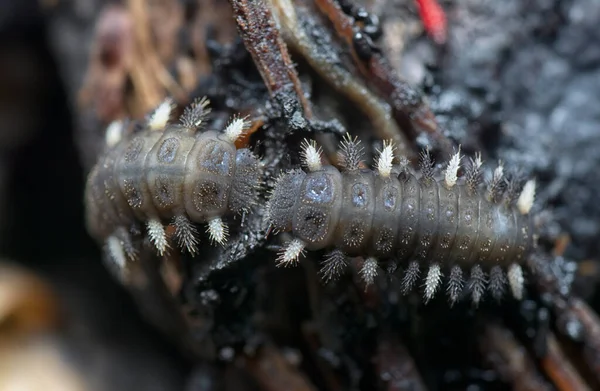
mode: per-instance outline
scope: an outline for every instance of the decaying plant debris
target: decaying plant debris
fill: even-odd
[[[346,130],[366,141],[366,161],[371,162],[383,139],[394,139],[399,152],[414,162],[420,150],[427,148],[442,162],[459,146],[467,153],[482,150],[485,160],[498,160],[539,178],[544,228],[540,242],[546,256],[529,260],[532,271],[525,301],[484,302],[477,310],[464,303],[451,308],[442,296],[423,307],[419,295],[402,296],[395,281],[382,272],[366,292],[355,273],[345,273],[337,282],[326,285],[319,279],[318,255],[308,255],[299,269],[276,268],[274,251],[282,243],[269,233],[262,211],[248,215],[232,230],[230,243],[223,248],[204,247],[197,258],[175,253],[159,258],[145,250],[126,285],[145,315],[195,368],[187,376],[187,389],[276,390],[405,390],[467,389],[574,390],[600,389],[600,323],[594,286],[598,280],[597,261],[600,211],[588,194],[600,189],[592,168],[599,159],[583,145],[600,145],[594,131],[593,82],[600,66],[599,45],[591,21],[600,11],[592,0],[505,2],[474,0],[440,3],[447,15],[447,35],[426,35],[414,1],[287,0],[161,1],[126,0],[105,4],[90,2],[88,13],[61,3],[47,3],[49,29],[75,111],[76,129],[74,136],[85,174],[103,147],[105,126],[117,118],[141,119],[167,95],[175,99],[178,113],[196,97],[207,96],[212,104],[209,127],[222,127],[233,113],[249,117],[252,126],[242,142],[259,153],[265,165],[268,191],[280,171],[298,165],[300,139],[313,135],[323,147],[327,160],[337,164],[336,143]],[[84,24],[89,25],[79,45],[66,44],[64,38]],[[569,51],[569,39],[580,45],[579,57]],[[548,145],[565,141],[568,154]],[[565,88],[544,93],[554,81]],[[577,117],[577,101],[588,109]],[[584,149],[585,163],[577,155],[577,145]]]

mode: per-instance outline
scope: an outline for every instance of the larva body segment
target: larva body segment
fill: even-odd
[[[145,129],[129,138],[124,138],[110,147],[88,176],[85,198],[87,227],[90,234],[100,242],[106,243],[115,260],[134,257],[135,251],[131,246],[130,234],[139,223],[146,224],[146,232],[160,254],[164,253],[169,246],[164,227],[169,224],[175,224],[175,236],[179,245],[194,254],[198,241],[196,229],[193,223],[208,223],[208,232],[213,240],[222,244],[226,241],[227,228],[220,217],[247,211],[256,203],[258,189],[260,185],[260,160],[247,149],[236,149],[235,141],[242,133],[246,126],[244,120],[234,119],[223,132],[211,131],[197,132],[207,111],[207,101],[201,100],[187,109],[181,119],[182,124],[167,123],[164,104],[159,107]]]
[[[474,163],[464,179],[457,177],[459,154],[449,163],[446,178],[435,178],[427,167],[419,174],[403,170],[399,173],[391,169],[392,146],[388,145],[381,153],[378,170],[362,169],[355,163],[340,173],[335,167],[312,164],[309,172],[294,170],[281,176],[274,189],[269,202],[269,214],[272,225],[276,230],[291,232],[295,240],[281,253],[280,264],[291,262],[305,249],[312,250],[329,249],[335,251],[335,257],[329,254],[323,272],[341,269],[330,264],[334,258],[343,262],[343,255],[365,257],[365,270],[360,273],[368,284],[376,271],[377,260],[388,260],[403,266],[406,271],[402,282],[406,291],[413,288],[420,269],[429,269],[425,279],[425,299],[429,300],[435,294],[444,276],[449,278],[447,292],[452,303],[458,299],[463,287],[470,288],[475,303],[479,301],[484,288],[488,288],[495,297],[501,297],[507,275],[514,295],[520,297],[522,290],[522,264],[533,247],[532,220],[529,213],[534,194],[523,194],[519,202],[530,205],[522,210],[511,200],[499,192],[497,184],[493,193],[476,190],[473,180],[481,166],[480,162]],[[346,144],[342,148],[345,154],[355,154],[358,147]]]

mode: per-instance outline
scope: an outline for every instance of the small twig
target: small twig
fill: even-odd
[[[542,360],[542,365],[548,377],[552,379],[553,383],[559,391],[591,391],[591,389],[584,381],[575,369],[560,347],[557,340],[553,334],[549,332],[547,342],[547,354]]]
[[[271,12],[265,5],[263,1],[239,0],[230,0],[238,30],[247,50],[251,55],[270,93],[273,98],[280,95],[289,96],[294,96],[300,103],[304,112],[304,116],[308,119],[312,119],[312,110],[306,99],[297,74],[284,42],[281,37]]]
[[[423,95],[408,83],[399,77],[379,50],[371,50],[368,56],[361,55],[357,52],[355,40],[359,37],[369,39],[359,32],[354,19],[344,13],[336,0],[315,0],[316,5],[331,22],[337,35],[346,42],[356,66],[365,79],[374,86],[377,90],[393,108],[395,118],[404,129],[418,133],[423,131],[432,134],[444,152],[450,153],[452,149],[452,143],[440,131],[433,113],[424,99]]]

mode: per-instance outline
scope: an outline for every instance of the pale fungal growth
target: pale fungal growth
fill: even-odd
[[[521,214],[526,215],[529,213],[533,205],[535,197],[536,183],[534,179],[530,179],[532,180],[527,181],[523,188],[519,197],[517,201],[517,206]]]
[[[395,148],[392,141],[387,141],[389,142],[384,141],[382,150],[379,151],[379,155],[377,163],[377,169],[381,177],[389,178],[391,173],[394,159],[394,152]]]
[[[233,143],[250,127],[250,123],[244,118],[234,117],[224,130],[224,134],[229,141]]]
[[[155,219],[150,219],[147,223],[147,230],[149,238],[156,248],[160,256],[164,255],[168,246],[167,242],[166,233],[162,224],[159,220]]]
[[[288,243],[286,247],[281,251],[277,260],[277,266],[289,266],[297,263],[300,255],[302,255],[304,251],[305,245],[300,239],[294,239]]]
[[[434,296],[441,284],[442,273],[439,264],[434,264],[430,266],[425,282],[425,288],[424,299],[425,303],[429,302]]]
[[[106,130],[105,139],[106,144],[110,149],[120,142],[123,136],[123,121],[117,120],[110,123]]]
[[[498,167],[494,170],[493,177],[493,182],[500,182],[504,174],[504,167],[501,161],[500,160]]]
[[[523,296],[523,289],[524,279],[522,267],[518,264],[514,263],[509,266],[508,272],[508,279],[510,287],[514,297],[518,300],[521,300]]]
[[[111,258],[120,270],[122,270],[125,268],[127,261],[121,242],[116,236],[109,236],[106,242],[108,252]]]
[[[316,142],[313,140],[308,141],[306,138],[302,144],[302,150],[301,155],[305,166],[312,172],[320,170],[322,168],[321,159],[321,148],[317,146]]]
[[[461,158],[460,153],[460,145],[457,153],[452,156],[448,164],[445,174],[445,184],[448,189],[452,188],[456,184],[458,177],[458,172],[460,168],[460,162]]]
[[[215,217],[208,222],[207,231],[211,240],[221,245],[224,245],[227,239],[228,233],[228,229],[220,217]]]
[[[166,98],[151,115],[148,123],[150,130],[161,130],[165,127],[169,120],[173,109],[174,105],[172,98]]]

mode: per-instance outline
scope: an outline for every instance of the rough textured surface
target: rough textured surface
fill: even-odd
[[[168,343],[137,317],[134,305],[101,267],[99,251],[84,233],[82,208],[83,174],[94,163],[106,120],[76,104],[85,77],[101,4],[93,0],[70,1],[44,1],[45,15],[37,13],[33,0],[0,17],[0,30],[8,39],[3,41],[1,91],[15,91],[1,96],[0,169],[0,249],[6,254],[49,276],[66,302],[74,327],[65,337],[67,347],[94,379],[106,380],[105,389],[181,389],[190,366],[173,347],[185,333],[164,325],[176,317],[160,311],[167,308],[184,315],[193,342],[201,342],[207,356],[220,367],[199,364],[189,382],[190,391],[219,385],[220,379],[236,379],[222,386],[226,390],[268,390],[292,381],[301,389],[387,389],[407,383],[419,389],[509,389],[535,377],[555,381],[542,358],[557,352],[548,349],[548,333],[558,334],[568,346],[560,360],[581,364],[587,359],[599,361],[599,327],[580,301],[574,305],[562,299],[572,282],[593,295],[598,274],[597,263],[583,260],[598,258],[600,224],[598,154],[599,139],[600,39],[596,25],[600,17],[600,5],[594,0],[545,0],[521,1],[467,0],[442,2],[450,26],[448,47],[438,48],[425,36],[412,1],[372,0],[364,3],[378,14],[384,34],[379,40],[391,62],[411,84],[422,86],[445,135],[462,144],[466,153],[481,149],[490,165],[501,158],[508,168],[519,168],[539,178],[539,198],[545,206],[543,249],[552,248],[560,233],[569,232],[572,241],[564,255],[541,267],[544,280],[528,288],[526,301],[496,306],[485,302],[477,312],[466,304],[450,308],[444,297],[423,308],[413,296],[402,298],[396,282],[380,270],[374,281],[375,289],[366,291],[357,282],[364,260],[352,260],[349,272],[338,281],[323,288],[317,280],[320,258],[312,255],[295,270],[274,267],[278,240],[264,235],[266,225],[262,212],[243,218],[231,248],[203,253],[198,259],[176,258],[170,263],[154,259],[144,266],[156,273],[136,281],[142,288],[149,278],[169,280],[170,297],[150,284],[138,291],[138,308],[170,337]],[[249,55],[232,37],[231,6],[225,2],[165,0],[157,3],[149,23],[164,47],[183,57],[163,67],[181,79],[192,96],[209,94],[214,105],[215,124],[222,123],[234,112],[251,113],[259,131],[251,137],[270,177],[297,164],[300,135],[280,137],[288,123],[299,129],[307,125],[295,102],[282,95],[272,99]],[[291,55],[307,98],[313,104],[315,119],[335,119],[364,135],[373,133],[373,125],[350,100],[333,91],[295,51]],[[334,40],[336,65],[343,68],[349,61],[333,29],[326,34]],[[600,388],[597,367],[580,372],[593,389]],[[369,160],[381,142],[372,134],[364,145]],[[169,32],[175,19],[185,26],[175,45]],[[161,10],[163,6],[185,11],[184,22]],[[327,25],[315,17],[315,43]],[[314,7],[306,7],[301,19],[308,27]],[[526,354],[527,365],[518,368],[507,365]],[[575,274],[572,259],[580,261],[585,278]],[[126,86],[126,100],[143,94]],[[144,111],[133,106],[117,107],[125,113]],[[429,145],[427,137],[420,137],[417,146]],[[597,311],[597,295],[588,300]],[[138,0],[121,3],[139,6]],[[483,343],[473,336],[487,336]]]

